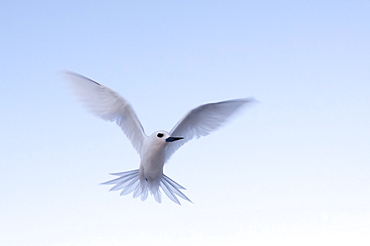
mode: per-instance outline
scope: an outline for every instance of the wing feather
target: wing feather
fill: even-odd
[[[247,104],[255,101],[254,99],[248,98],[238,99],[224,101],[213,103],[205,104],[195,108],[185,115],[185,117],[177,123],[173,129],[171,130],[170,135],[176,137],[183,137],[184,139],[174,142],[170,144],[166,147],[166,154],[165,161],[167,161],[176,150],[189,141],[194,138],[198,138],[202,136],[206,136],[223,125],[236,111]]]
[[[89,110],[91,112],[95,115],[107,121],[116,122],[119,127],[120,127],[131,142],[133,146],[140,155],[141,155],[144,138],[146,136],[143,128],[130,104],[116,92],[92,80],[74,72],[63,72],[68,79],[73,90],[78,97]]]

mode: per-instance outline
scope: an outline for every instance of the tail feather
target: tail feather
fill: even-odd
[[[159,203],[161,203],[162,197],[159,187],[163,190],[166,195],[174,202],[180,205],[179,197],[190,202],[192,201],[179,190],[185,188],[165,175],[163,174],[160,182],[156,182],[150,183],[144,179],[140,179],[139,174],[139,169],[125,172],[111,173],[112,175],[121,176],[119,177],[101,184],[111,185],[115,185],[109,191],[120,190],[122,189],[120,195],[126,195],[133,192],[133,197],[136,198],[140,196],[142,201],[146,200],[149,193],[154,196],[155,200]]]
[[[135,172],[129,171],[131,172],[126,174],[124,173],[112,173],[111,175],[116,175],[122,174],[122,176],[118,178],[102,183],[103,184],[108,184],[106,185],[115,184],[124,184],[126,180],[127,181],[130,180],[138,175],[138,170],[133,170],[137,172]]]
[[[173,180],[167,176],[163,174],[164,178],[164,180],[165,178],[167,182],[170,183],[170,184],[178,189],[182,189],[186,190],[186,188],[185,188]]]
[[[163,179],[162,177],[161,183],[165,183],[165,182],[171,186],[169,189],[169,190],[185,200],[192,202],[192,201],[181,192],[180,189],[186,189],[179,184],[171,179],[167,176],[163,174]]]
[[[148,189],[146,188],[142,194],[141,196],[141,200],[143,201],[147,199],[148,195]]]
[[[113,173],[109,173],[112,175],[119,176],[123,177],[126,176],[133,174],[137,174],[138,173],[138,169],[135,169],[137,170],[133,170],[124,172]]]
[[[171,190],[168,184],[164,182],[162,182],[161,181],[160,186],[167,196],[173,201],[178,204],[180,204],[179,200],[177,198],[173,192]]]
[[[130,182],[129,182],[125,188],[124,187],[120,194],[122,197],[122,195],[126,195],[137,189],[138,189],[140,182],[139,178],[137,177],[139,176],[136,176],[134,177],[130,180],[127,181],[132,181]]]
[[[133,197],[136,198],[140,196],[141,196],[141,199],[144,200],[146,199],[148,195],[148,191],[147,187],[142,186],[139,188],[134,190]]]
[[[151,191],[155,199],[158,203],[161,203],[162,199],[162,198],[159,188],[158,188],[155,190],[152,189]]]
[[[136,177],[125,177],[123,178],[119,178],[119,183],[118,183],[109,190],[112,191],[123,189],[130,185],[126,182],[133,180],[132,179]]]

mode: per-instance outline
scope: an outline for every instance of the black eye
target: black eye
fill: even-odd
[[[161,138],[165,135],[163,133],[159,133],[158,132],[157,137]]]

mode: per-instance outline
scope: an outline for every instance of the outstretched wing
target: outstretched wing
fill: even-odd
[[[202,105],[192,110],[181,120],[177,123],[175,127],[171,130],[170,135],[176,137],[183,137],[184,139],[168,144],[166,148],[166,154],[165,161],[167,161],[175,151],[188,141],[194,138],[198,138],[209,134],[213,131],[217,129],[225,123],[229,118],[232,115],[239,109],[247,104],[256,101],[253,99],[244,98],[246,99],[237,99],[224,101],[220,102],[212,103]]]
[[[115,121],[121,128],[131,142],[133,146],[139,154],[142,152],[142,147],[145,134],[143,128],[136,115],[129,103],[117,93],[110,89],[94,81],[79,74],[71,72],[63,72],[68,79],[74,92],[87,108],[95,115],[107,121]]]

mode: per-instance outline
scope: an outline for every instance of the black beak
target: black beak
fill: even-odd
[[[166,142],[173,142],[184,138],[182,137],[168,137],[166,140]]]

